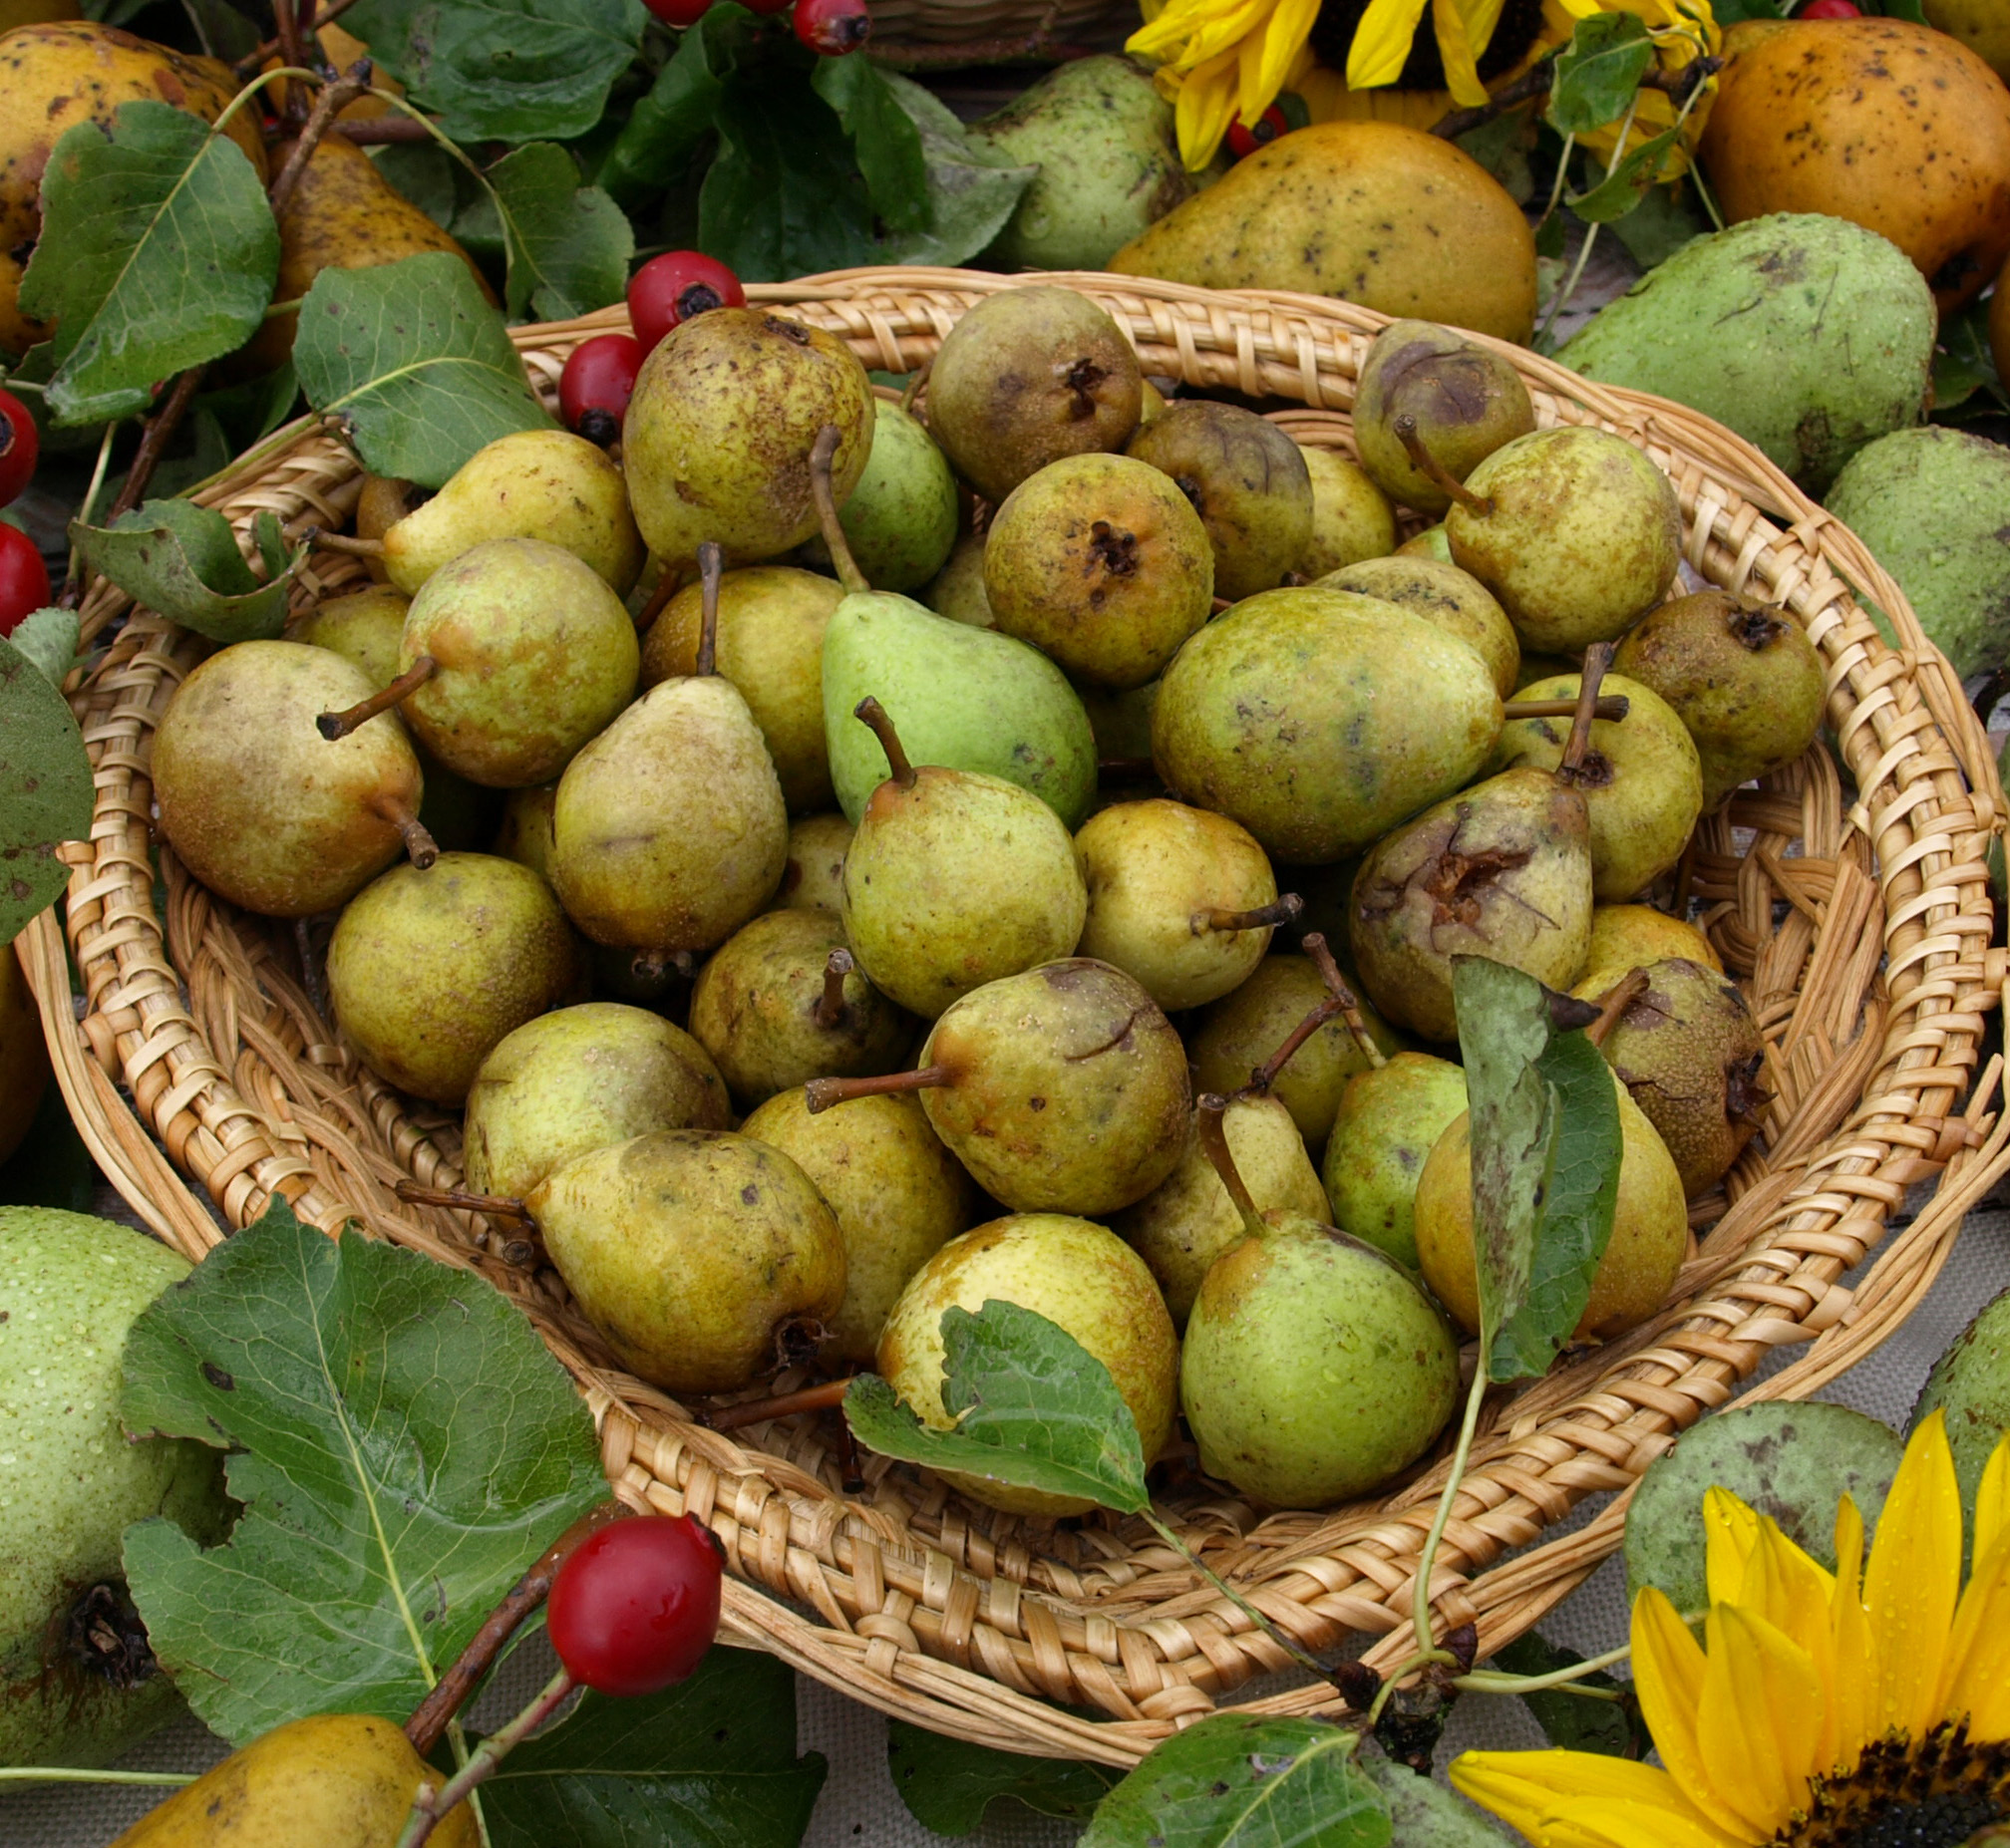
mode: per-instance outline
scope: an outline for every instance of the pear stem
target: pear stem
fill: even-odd
[[[314,547],[347,555],[368,558],[382,557],[386,549],[383,540],[357,537],[310,526],[302,536]]]
[[[1215,1093],[1202,1093],[1196,1100],[1196,1129],[1201,1146],[1238,1213],[1248,1236],[1261,1236],[1265,1229],[1261,1216],[1235,1162],[1226,1137],[1224,1118],[1229,1099]]]
[[[658,582],[641,610],[634,619],[638,635],[645,635],[683,585],[683,573],[666,567],[659,575]]]
[[[812,489],[823,534],[837,574],[846,591],[855,595],[871,588],[856,563],[840,523],[832,478],[832,467],[842,433],[833,424],[821,428],[812,450],[810,461]]]
[[[910,375],[899,396],[898,407],[905,414],[912,415],[914,403],[925,385],[932,370],[933,360],[932,356]]]
[[[1635,968],[1599,998],[1598,1015],[1582,1030],[1593,1045],[1602,1048],[1605,1040],[1629,1007],[1651,984],[1646,968]]]
[[[494,1217],[503,1217],[531,1221],[532,1217],[521,1198],[488,1195],[461,1190],[429,1188],[412,1181],[400,1180],[394,1187],[395,1196],[407,1203],[478,1212]]]
[[[707,540],[700,543],[696,551],[701,578],[701,629],[694,667],[694,677],[714,677],[716,670],[718,609],[723,560],[722,548],[714,541]]]
[[[716,1431],[728,1431],[752,1424],[798,1413],[840,1406],[852,1377],[847,1377],[788,1393],[753,1399],[704,1414],[704,1422]]]
[[[1588,649],[1585,657],[1572,727],[1558,769],[1558,774],[1568,781],[1581,765],[1589,745],[1590,729],[1598,702],[1598,690],[1615,652],[1612,643],[1602,642]]]
[[[439,663],[429,654],[421,654],[411,667],[378,692],[344,712],[320,714],[315,722],[323,739],[333,742],[349,736],[370,720],[393,708],[429,681],[439,670]]]
[[[1432,455],[1419,430],[1414,414],[1404,412],[1394,418],[1391,428],[1415,467],[1451,499],[1477,516],[1486,517],[1496,511],[1493,498],[1475,493],[1453,474]]]
[[[439,1787],[423,1781],[397,1848],[423,1848],[439,1821],[494,1773],[506,1753],[540,1727],[572,1694],[575,1685],[568,1671],[561,1668],[517,1716],[484,1739],[466,1765]]]
[[[413,866],[422,872],[429,870],[438,861],[440,850],[437,842],[414,810],[397,798],[381,795],[373,805],[378,813],[399,829],[408,857]]]
[[[1197,935],[1203,930],[1232,933],[1288,924],[1303,911],[1303,899],[1296,894],[1287,892],[1268,904],[1238,911],[1219,907],[1209,907],[1195,913],[1191,924],[1192,934]]]
[[[860,1078],[829,1078],[812,1080],[804,1087],[809,1113],[816,1114],[843,1102],[866,1096],[904,1092],[933,1087],[946,1087],[954,1081],[949,1066],[937,1064],[907,1072]]]
[[[843,1013],[845,980],[854,968],[854,960],[849,950],[839,947],[831,952],[826,963],[822,992],[814,1010],[815,1021],[821,1029],[830,1030],[837,1026]]]
[[[356,62],[341,79],[323,86],[299,134],[293,151],[269,189],[268,204],[275,218],[284,210],[298,184],[317,146],[322,141],[340,110],[370,91],[373,73],[372,61],[366,57]]]
[[[1341,1003],[1329,997],[1314,1006],[1265,1062],[1252,1070],[1250,1083],[1245,1088],[1246,1093],[1266,1094],[1285,1065],[1314,1033],[1341,1014]]]
[[[1504,720],[1508,722],[1545,718],[1574,718],[1579,704],[1576,698],[1547,700],[1510,701],[1504,704]],[[1630,713],[1630,698],[1625,695],[1604,695],[1596,700],[1593,718],[1608,722],[1622,722]]]
[[[887,759],[891,777],[903,788],[912,788],[917,778],[917,772],[905,754],[891,720],[875,697],[866,695],[854,709],[854,716],[875,734]]]
[[[1358,999],[1344,979],[1323,935],[1309,932],[1302,940],[1302,948],[1316,966],[1356,1045],[1373,1070],[1380,1070],[1387,1062],[1386,1057],[1371,1035],[1360,1012]]]

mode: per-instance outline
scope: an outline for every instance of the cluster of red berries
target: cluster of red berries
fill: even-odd
[[[642,266],[629,281],[626,298],[635,336],[608,334],[586,340],[569,355],[559,380],[560,415],[567,427],[604,447],[616,438],[644,358],[674,327],[709,308],[745,305],[745,291],[731,269],[697,251],[675,251],[657,257]]]
[[[870,34],[871,23],[866,0],[794,0],[793,26],[797,37],[806,47],[822,56],[842,56],[860,49]],[[686,28],[696,23],[710,8],[714,0],[644,0],[652,14],[674,28]],[[789,10],[793,0],[740,0],[749,10],[771,17]]]
[[[18,527],[0,520],[0,636],[9,635],[26,616],[50,602],[51,586],[47,567],[34,541]],[[11,502],[30,484],[39,459],[39,435],[30,414],[14,395],[0,388],[0,506]]]
[[[722,1570],[720,1548],[710,1532],[691,1516],[622,1519],[596,1532],[565,1560],[552,1584],[547,1613],[548,1632],[556,1654],[572,1681],[608,1695],[637,1698],[687,1679],[713,1642],[720,1619]]]

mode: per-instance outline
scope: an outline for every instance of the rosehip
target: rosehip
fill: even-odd
[[[1289,132],[1289,124],[1280,108],[1273,105],[1264,112],[1255,125],[1246,126],[1238,120],[1230,123],[1226,138],[1230,152],[1237,160],[1244,157]]]
[[[665,24],[677,28],[686,28],[696,23],[710,8],[713,0],[643,0],[649,11]]]
[[[34,473],[39,456],[39,435],[30,413],[13,394],[0,388],[0,504],[12,503],[28,484]]]
[[[837,57],[854,52],[864,45],[871,32],[871,19],[865,0],[795,0],[794,23],[796,35],[805,46],[822,56]]]
[[[1827,20],[1853,19],[1862,17],[1860,8],[1848,0],[1810,0],[1795,17],[1806,19],[1818,19]]]
[[[47,566],[33,541],[20,528],[0,520],[0,636],[9,635],[26,616],[51,603],[51,585]]]
[[[559,383],[560,414],[565,426],[604,448],[616,439],[645,354],[640,343],[627,335],[611,334],[591,338],[573,350],[562,370]]]
[[[654,1693],[689,1677],[712,1643],[720,1620],[722,1568],[719,1549],[708,1530],[688,1516],[648,1516],[619,1520],[590,1537],[561,1565],[548,1599],[547,1628],[554,1649],[571,1679],[604,1694],[633,1697]]]
[[[722,306],[745,306],[745,290],[731,269],[698,251],[669,252],[645,263],[628,282],[627,301],[635,336],[646,355],[671,329],[696,314]]]

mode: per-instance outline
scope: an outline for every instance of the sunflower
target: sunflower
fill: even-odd
[[[1455,108],[1476,106],[1569,40],[1577,20],[1602,11],[1632,11],[1648,25],[1664,69],[1679,70],[1697,56],[1715,52],[1720,41],[1709,0],[1140,0],[1146,21],[1126,48],[1157,63],[1159,89],[1174,102],[1178,144],[1186,166],[1198,170],[1212,159],[1232,121],[1254,125],[1280,94],[1289,90],[1303,98],[1311,121],[1379,119],[1427,130]],[[1634,147],[1675,119],[1665,92],[1642,91]],[[1690,113],[1688,142],[1701,132],[1704,104]],[[1609,151],[1616,127],[1584,143]],[[1687,162],[1670,159],[1663,176],[1673,177]],[[1420,32],[1428,2],[1433,31]]]
[[[1636,1693],[1666,1768],[1573,1751],[1465,1753],[1451,1769],[1456,1788],[1519,1828],[1539,1848],[1861,1848],[1876,1843],[1951,1848],[2010,1816],[2010,1436],[1999,1444],[1981,1476],[1975,1512],[1972,1573],[1961,1590],[1962,1520],[1955,1468],[1938,1411],[1912,1436],[1884,1506],[1866,1570],[1860,1514],[1845,1496],[1836,1519],[1838,1569],[1833,1575],[1735,1496],[1713,1488],[1706,1500],[1708,1611],[1702,1645],[1660,1591],[1643,1589],[1632,1608],[1631,1641]]]

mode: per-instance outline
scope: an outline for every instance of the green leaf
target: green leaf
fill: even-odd
[[[1922,0],[1883,0],[1883,4],[1877,10],[1885,16],[1905,20],[1918,25],[1927,26],[1931,24],[1924,13]]]
[[[494,1848],[797,1848],[827,1773],[821,1754],[796,1755],[795,1674],[779,1659],[722,1645],[715,1646],[688,1680],[656,1695],[614,1700],[589,1692],[563,1722],[515,1748],[482,1792],[485,1814]]]
[[[833,107],[852,145],[856,163],[864,179],[874,211],[890,231],[919,232],[930,228],[932,216],[926,159],[917,127],[897,103],[879,68],[860,57],[820,58],[812,80],[814,91]]]
[[[482,1278],[351,1232],[332,1240],[275,1200],[256,1224],[226,1241],[144,1313],[127,1341],[123,1416],[131,1430],[184,1436],[229,1449],[227,1487],[246,1508],[227,1544],[205,1550],[166,1519],[142,1520],[125,1534],[126,1573],[157,1654],[203,1721],[238,1743],[296,1715],[368,1711],[401,1720],[539,1552],[607,1493],[590,1418],[565,1374],[518,1311]]]
[[[1021,1306],[994,1298],[976,1314],[951,1306],[940,1319],[944,1345],[943,1408],[958,1421],[954,1430],[931,1430],[876,1375],[858,1375],[845,1394],[844,1412],[856,1438],[873,1450],[933,1468],[961,1470],[1017,1486],[1085,1499],[1129,1513],[1149,1507],[1142,1447],[1135,1420],[1106,1367],[1057,1324]]]
[[[346,13],[343,25],[368,44],[374,59],[406,84],[414,102],[441,116],[444,131],[457,142],[567,140],[591,131],[606,109],[609,88],[634,60],[649,16],[640,0],[361,0]]]
[[[694,26],[680,33],[675,54],[661,67],[650,90],[639,99],[595,174],[596,179],[621,206],[631,210],[682,174],[711,129],[723,91],[722,79],[735,68],[738,51],[758,33],[759,21],[749,10],[725,0],[717,0]]]
[[[382,176],[400,193],[443,228],[452,228],[459,202],[458,177],[466,172],[446,150],[430,140],[422,143],[396,144],[370,149],[370,156]]]
[[[1087,1762],[1023,1756],[940,1734],[897,1719],[888,1721],[888,1761],[893,1783],[912,1816],[935,1833],[960,1837],[976,1831],[992,1801],[1013,1799],[1045,1815],[1084,1822],[1117,1780],[1116,1772]]]
[[[931,216],[928,229],[885,239],[875,260],[883,263],[958,266],[982,250],[999,234],[1039,169],[1038,164],[1014,165],[1004,154],[970,137],[957,117],[928,90],[897,73],[880,73],[890,96],[916,128],[926,166]]]
[[[1554,1747],[1624,1757],[1643,1758],[1648,1747],[1643,1732],[1636,1729],[1637,1703],[1630,1700],[1597,1700],[1552,1688],[1520,1695]],[[1508,1674],[1531,1677],[1545,1676],[1581,1663],[1585,1658],[1530,1632],[1495,1654],[1494,1668]],[[1580,1678],[1581,1685],[1616,1693],[1627,1692],[1609,1675],[1602,1671]]]
[[[552,421],[535,399],[500,314],[484,299],[465,263],[451,252],[431,252],[364,270],[323,269],[303,302],[293,360],[309,404],[322,415],[343,419],[368,469],[438,488],[483,446],[515,431],[549,427]]]
[[[1383,1848],[1393,1840],[1389,1809],[1356,1760],[1357,1735],[1325,1722],[1307,1719],[1262,1718],[1223,1713],[1205,1719],[1164,1741],[1104,1799],[1079,1848]]]
[[[47,606],[31,613],[17,625],[8,639],[58,688],[79,660],[80,621],[75,611]]]
[[[145,411],[159,383],[237,348],[256,329],[272,295],[279,259],[279,236],[257,172],[235,143],[186,111],[142,100],[121,106],[110,135],[95,124],[78,124],[59,140],[42,178],[43,229],[20,290],[23,311],[55,322],[56,373],[47,391],[51,415],[64,426],[97,422]]]
[[[1565,203],[1576,216],[1588,223],[1610,223],[1623,217],[1638,205],[1650,186],[1659,180],[1663,163],[1679,139],[1682,130],[1672,127],[1627,154],[1594,187],[1582,194],[1565,198]]]
[[[1744,19],[1777,19],[1783,16],[1778,0],[1714,0],[1713,17],[1720,28],[1727,28],[1732,24]]]
[[[1582,136],[1623,118],[1654,56],[1654,47],[1643,20],[1630,12],[1597,12],[1577,22],[1570,43],[1558,54],[1544,117],[1557,134]]]
[[[552,143],[534,143],[515,151],[487,170],[507,251],[506,310],[512,319],[522,318],[527,305],[539,320],[569,319],[623,299],[635,236],[626,216],[601,188],[581,185],[571,154]]]
[[[26,924],[60,896],[68,882],[68,869],[55,852],[61,842],[89,838],[94,806],[93,772],[78,725],[67,701],[32,658],[5,638],[0,638],[0,945],[10,944]]]
[[[1689,185],[1681,182],[1649,186],[1636,208],[1614,221],[1613,231],[1641,269],[1655,268],[1688,242],[1712,229],[1711,222]]]
[[[1392,1842],[1400,1848],[1506,1848],[1510,1839],[1518,1846],[1521,1838],[1511,1837],[1492,1819],[1441,1786],[1389,1757],[1362,1755],[1361,1766],[1388,1802],[1392,1824]]]
[[[144,605],[219,642],[275,637],[284,625],[289,584],[311,548],[302,543],[269,581],[261,581],[244,558],[224,516],[185,499],[149,500],[104,528],[73,521],[70,534],[87,564]]]
[[[1932,372],[1933,414],[1936,420],[1965,405],[1972,415],[2010,407],[2010,395],[1999,377],[1988,336],[1990,302],[1985,299],[1941,321]]]

